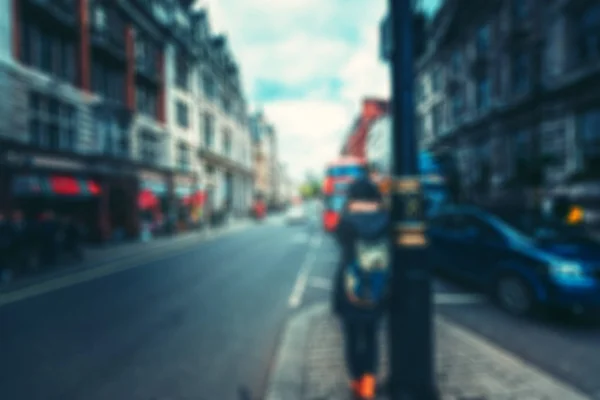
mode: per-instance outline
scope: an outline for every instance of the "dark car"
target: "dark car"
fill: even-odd
[[[540,306],[564,309],[578,313],[589,313],[597,315],[600,308],[600,244],[591,238],[582,230],[565,226],[560,223],[517,213],[510,216],[493,215],[475,208],[455,207],[438,212],[430,221],[429,233],[431,259],[436,269],[476,285],[490,293],[505,310],[518,315],[529,314]]]

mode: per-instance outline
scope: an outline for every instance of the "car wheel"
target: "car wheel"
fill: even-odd
[[[520,276],[512,275],[503,275],[498,278],[495,288],[495,297],[501,307],[508,312],[517,316],[523,316],[531,314],[534,310],[535,306],[535,300],[530,286]]]

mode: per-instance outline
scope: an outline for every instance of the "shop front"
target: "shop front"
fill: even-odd
[[[168,175],[152,171],[141,171],[138,176],[139,183],[138,198],[137,202],[140,225],[140,235],[143,240],[148,240],[154,236],[166,233],[167,229],[167,221],[170,201]]]
[[[193,229],[199,227],[202,221],[205,201],[205,195],[204,191],[200,189],[196,176],[186,176],[176,175],[174,178],[174,192],[176,200],[176,227],[179,232]]]
[[[0,189],[2,194],[4,211],[21,211],[28,220],[35,221],[44,213],[53,213],[58,218],[69,218],[75,220],[84,227],[87,240],[96,240],[98,232],[101,208],[99,206],[103,193],[102,184],[93,175],[85,163],[72,159],[44,154],[21,152],[6,152],[1,158],[0,168],[4,171]]]

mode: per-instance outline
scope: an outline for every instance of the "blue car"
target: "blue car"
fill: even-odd
[[[558,223],[543,220],[517,213],[510,217],[503,217],[470,207],[452,207],[439,211],[430,219],[429,232],[431,259],[436,269],[477,286],[491,294],[501,307],[513,314],[520,315],[530,314],[541,306],[563,309],[580,314],[586,313],[597,315],[600,310],[600,244],[576,228],[570,228]]]

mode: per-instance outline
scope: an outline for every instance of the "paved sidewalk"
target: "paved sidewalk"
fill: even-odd
[[[208,239],[241,229],[249,225],[250,221],[246,219],[238,219],[219,227],[188,231],[173,235],[157,237],[148,241],[127,241],[120,243],[89,247],[85,249],[85,261],[59,266],[45,271],[41,270],[37,273],[21,277],[4,285],[0,283],[0,293],[10,292],[55,278],[68,275],[84,269],[98,267],[116,261],[136,256],[143,252],[154,251],[161,249],[167,249],[200,240]]]
[[[543,400],[583,400],[589,398],[575,389],[554,379],[542,371],[495,346],[486,340],[438,316],[435,320],[437,356],[437,379],[441,400]],[[347,385],[348,381],[344,367],[340,333],[337,320],[331,315],[328,304],[319,304],[303,310],[291,318],[285,331],[270,379],[266,400],[339,400],[351,398]],[[382,351],[380,380],[385,380],[387,375],[387,353]],[[382,329],[381,346],[385,347],[385,334]],[[380,396],[382,400],[388,397]]]

